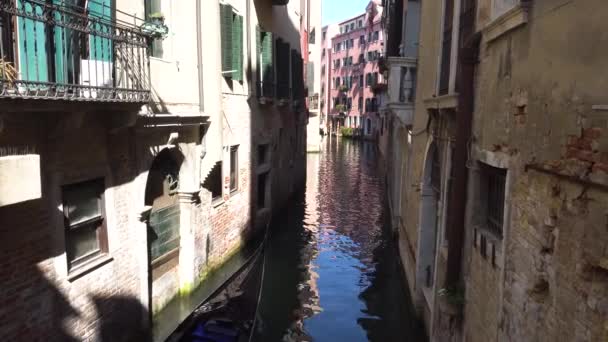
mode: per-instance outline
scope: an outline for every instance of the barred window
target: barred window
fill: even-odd
[[[487,228],[491,231],[499,236],[502,236],[503,230],[503,222],[505,198],[506,170],[482,164],[482,200],[487,203],[486,220]]]

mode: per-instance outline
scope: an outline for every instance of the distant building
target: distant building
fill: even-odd
[[[380,128],[379,99],[375,95],[375,91],[385,86],[384,79],[379,70],[379,62],[383,54],[384,34],[381,26],[382,8],[377,1],[370,1],[364,13],[348,20],[335,24],[329,25],[324,28],[327,40],[323,52],[326,76],[323,80],[322,88],[326,95],[325,112],[328,117],[327,126],[328,131],[334,134],[340,134],[340,127],[349,127],[357,129],[360,135],[370,139],[375,139]]]

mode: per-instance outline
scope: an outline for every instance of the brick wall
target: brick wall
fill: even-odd
[[[131,174],[127,161],[129,153],[124,147],[125,134],[111,136],[115,144],[109,147],[107,134],[96,122],[95,118],[88,117],[90,124],[86,124],[77,130],[51,131],[46,135],[40,135],[40,141],[36,142],[42,161],[43,195],[41,199],[0,208],[0,253],[1,259],[0,276],[0,316],[4,325],[0,332],[0,341],[31,340],[116,340],[115,334],[119,332],[121,336],[135,336],[143,324],[144,310],[139,301],[139,271],[132,251],[129,247],[138,236],[129,229],[128,220],[130,197],[127,182]],[[76,279],[68,280],[64,248],[64,232],[62,214],[57,208],[57,196],[60,192],[60,185],[79,180],[100,177],[106,175],[106,198],[114,199],[105,203],[112,224],[108,224],[109,247],[112,260]],[[54,118],[37,117],[35,123],[26,121],[19,125],[11,126],[11,130],[27,132],[33,129],[42,121],[51,128]]]

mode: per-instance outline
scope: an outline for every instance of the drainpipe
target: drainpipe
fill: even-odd
[[[201,1],[196,1],[196,18],[197,52],[198,81],[199,91],[199,110],[201,113],[204,112],[204,95],[203,82],[204,78],[203,71],[202,43],[201,5]]]
[[[478,59],[481,34],[477,33],[465,38],[465,44],[459,53],[460,75],[459,79],[458,112],[457,131],[452,165],[454,176],[454,182],[451,191],[448,209],[448,253],[446,283],[446,288],[459,284],[461,272],[465,226],[465,213],[467,198],[467,177],[468,171],[466,166],[468,155],[468,144],[470,140],[472,128],[472,120],[474,108],[474,80],[475,70]]]

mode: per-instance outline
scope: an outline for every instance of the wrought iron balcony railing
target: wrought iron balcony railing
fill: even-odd
[[[148,45],[150,36],[134,24],[130,24],[116,19],[116,13],[111,0],[88,0],[86,8],[76,6],[81,1],[71,0],[0,0],[0,98],[53,99],[77,101],[146,103],[150,98],[150,87]]]

